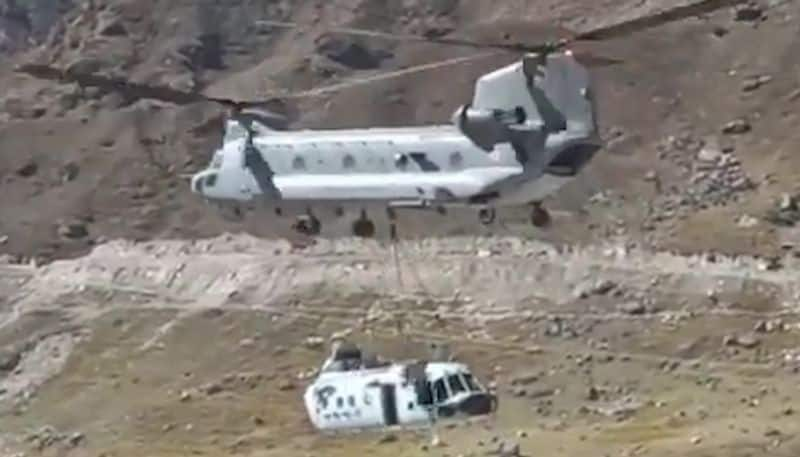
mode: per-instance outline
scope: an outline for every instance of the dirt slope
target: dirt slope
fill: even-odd
[[[798,366],[798,260],[787,259],[784,271],[763,271],[755,259],[683,257],[609,245],[564,252],[546,244],[510,239],[453,239],[401,244],[400,277],[380,245],[351,240],[323,243],[302,254],[290,254],[286,243],[227,236],[200,242],[107,243],[83,258],[38,267],[13,266],[0,269],[1,284],[0,324],[0,446],[34,455],[151,455],[342,456],[353,455],[486,455],[504,442],[519,444],[523,455],[597,455],[712,456],[797,455],[796,381]],[[498,415],[470,424],[442,424],[439,430],[446,447],[436,448],[425,433],[392,431],[393,440],[377,434],[326,436],[313,432],[299,402],[303,389],[327,351],[308,337],[342,334],[389,358],[426,357],[429,342],[445,343],[501,396]]]

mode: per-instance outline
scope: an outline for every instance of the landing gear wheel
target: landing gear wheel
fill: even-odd
[[[370,238],[374,237],[376,229],[374,223],[368,219],[364,218],[360,218],[355,221],[352,225],[352,231],[354,236],[364,238]]]
[[[298,218],[297,222],[293,225],[293,229],[299,233],[303,235],[310,236],[316,236],[320,234],[321,230],[321,224],[319,220],[312,215],[306,215]]]
[[[484,208],[479,211],[478,217],[480,222],[484,225],[490,225],[495,221],[496,217],[496,212],[495,208]]]
[[[395,209],[390,207],[386,207],[386,212],[389,223],[389,235],[390,239],[393,243],[398,240],[397,231],[397,215]]]
[[[551,218],[549,212],[538,204],[532,207],[530,218],[531,224],[536,227],[545,227],[549,226],[551,222]]]

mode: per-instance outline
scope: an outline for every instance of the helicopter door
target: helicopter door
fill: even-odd
[[[383,384],[381,387],[381,400],[385,426],[398,425],[398,416],[395,384]]]

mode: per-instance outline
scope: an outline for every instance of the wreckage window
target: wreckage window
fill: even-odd
[[[436,401],[439,402],[445,401],[448,397],[448,393],[443,379],[438,379],[434,384],[434,389],[436,397]]]
[[[448,383],[450,387],[451,392],[455,395],[461,392],[465,392],[467,390],[462,381],[458,375],[453,374],[448,377]]]
[[[466,385],[471,391],[480,391],[480,389],[475,382],[473,376],[469,373],[465,373],[462,375]]]

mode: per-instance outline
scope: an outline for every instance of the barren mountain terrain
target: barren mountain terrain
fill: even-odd
[[[183,175],[203,168],[221,139],[221,107],[209,103],[175,104],[36,79],[13,71],[19,63],[44,63],[236,99],[257,98],[276,91],[299,91],[483,51],[461,47],[326,35],[326,26],[344,26],[415,35],[454,35],[497,42],[505,35],[528,43],[550,37],[555,25],[579,31],[654,12],[680,2],[647,0],[400,0],[194,0],[0,0],[0,325],[0,455],[138,456],[207,455],[488,455],[640,456],[798,456],[797,371],[800,366],[799,265],[795,257],[800,131],[800,5],[794,0],[765,0],[606,41],[575,45],[623,63],[592,69],[598,91],[600,122],[608,146],[576,182],[546,203],[555,213],[552,227],[541,232],[522,225],[524,214],[502,213],[502,224],[483,229],[474,213],[400,214],[401,245],[338,238],[350,221],[331,223],[319,244],[299,253],[282,240],[278,222],[253,216],[244,223],[229,222],[192,194]],[[318,340],[343,331],[372,350],[394,357],[425,357],[430,341],[444,341],[501,395],[498,413],[481,421],[439,427],[443,445],[433,446],[427,432],[391,431],[391,435],[325,436],[314,432],[301,407],[302,389],[328,351]],[[501,51],[464,63],[285,102],[296,128],[363,127],[446,123],[455,107],[469,100],[475,78],[519,56]],[[309,28],[287,31],[258,24],[259,19],[299,22]]]

